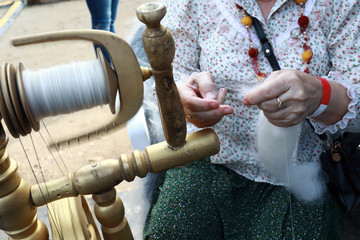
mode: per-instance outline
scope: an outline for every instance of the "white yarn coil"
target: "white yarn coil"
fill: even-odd
[[[103,105],[109,103],[109,95],[103,70],[100,61],[97,59],[84,62],[78,62],[52,67],[48,69],[41,69],[37,71],[26,70],[22,73],[24,89],[33,117],[38,121],[46,117],[70,113],[81,110]]]

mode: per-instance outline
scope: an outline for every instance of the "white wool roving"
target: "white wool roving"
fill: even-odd
[[[257,130],[257,145],[259,158],[264,164],[264,165],[271,174],[289,188],[292,193],[294,193],[297,198],[306,202],[312,202],[321,198],[325,190],[325,185],[320,176],[320,164],[315,162],[298,163],[294,163],[293,158],[295,160],[298,141],[301,131],[301,124],[286,128],[278,127],[270,123],[264,115],[262,111],[260,111]]]

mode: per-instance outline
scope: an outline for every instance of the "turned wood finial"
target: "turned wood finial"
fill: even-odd
[[[163,5],[158,3],[153,2],[151,3],[147,3],[140,6],[137,10],[137,16],[140,21],[147,25],[148,28],[159,28],[160,26],[160,22],[165,15],[166,13],[166,9]]]
[[[170,33],[160,22],[166,13],[166,9],[161,3],[149,3],[141,6],[137,9],[137,16],[139,20],[146,24],[147,28],[143,31],[143,42],[145,51],[148,59],[151,66],[156,85],[156,91],[165,138],[170,147],[175,148],[183,146],[185,142],[186,132],[186,125],[185,116],[178,91],[173,78],[172,67],[172,63],[175,52],[175,48],[174,41]]]

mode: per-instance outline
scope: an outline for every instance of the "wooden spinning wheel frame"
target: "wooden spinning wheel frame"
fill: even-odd
[[[12,42],[15,46],[52,41],[77,39],[91,41],[107,49],[110,54],[113,66],[106,62],[99,50],[98,55],[104,72],[110,100],[109,106],[112,113],[115,113],[116,95],[118,91],[121,99],[121,108],[114,120],[102,129],[95,129],[89,133],[61,140],[55,145],[60,146],[82,141],[108,132],[126,123],[141,107],[143,96],[143,81],[150,77],[154,76],[163,129],[166,141],[146,147],[143,152],[136,150],[129,154],[123,154],[117,159],[110,159],[86,166],[55,180],[31,186],[18,174],[16,161],[9,157],[6,150],[8,139],[1,125],[0,128],[0,229],[5,231],[12,239],[33,239],[40,240],[49,238],[48,229],[37,218],[36,208],[47,204],[53,239],[100,239],[100,233],[96,226],[93,214],[83,195],[91,194],[95,203],[93,212],[101,226],[103,239],[133,239],[131,231],[124,214],[124,207],[114,188],[118,184],[124,180],[131,181],[136,177],[145,177],[148,172],[155,173],[178,166],[216,154],[219,150],[219,142],[215,133],[209,129],[203,130],[187,135],[185,118],[179,95],[172,74],[172,61],[175,51],[172,36],[160,23],[166,12],[165,7],[158,3],[149,3],[138,7],[137,17],[147,26],[143,34],[143,44],[152,69],[140,67],[130,46],[115,34],[98,30],[82,30],[47,33],[16,39]],[[35,119],[28,104],[22,81],[22,72],[25,68],[21,63],[17,66],[3,63],[0,73],[0,113],[9,131],[13,137],[25,136],[33,130],[39,131],[39,121]]]

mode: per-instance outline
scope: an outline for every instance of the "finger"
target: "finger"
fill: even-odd
[[[312,92],[307,92],[306,89],[298,88],[295,90],[290,90],[284,93],[279,97],[282,101],[284,106],[291,106],[293,110],[297,112],[302,115],[308,115],[315,111],[315,110],[320,104],[321,99],[321,95],[317,94]]]
[[[210,73],[206,72],[202,72],[200,73],[194,73],[189,76],[185,84],[179,87],[179,91],[182,102],[185,110],[196,111],[204,111],[212,109],[218,108],[220,104],[217,100],[217,95],[214,88],[214,78]],[[224,98],[223,93],[220,93],[221,99]],[[226,102],[223,99],[222,102]]]
[[[292,100],[287,100],[285,94],[280,95],[282,96],[268,100],[264,101],[257,105],[259,108],[260,109],[266,112],[271,112],[269,113],[276,112],[277,112],[282,109],[286,108],[291,105]]]
[[[287,87],[283,79],[280,74],[281,73],[273,72],[265,81],[265,82],[255,89],[246,95],[244,99],[243,98],[243,103],[246,105],[257,105],[265,101],[267,101],[276,98],[286,91]]]
[[[192,123],[194,125],[199,128],[211,127],[218,123],[223,119],[221,118],[217,119],[215,119],[204,122],[200,122],[188,120],[188,122]]]
[[[289,114],[289,108],[285,108],[276,112],[268,113],[270,112],[264,112],[264,114],[273,125],[284,127],[288,127],[299,124],[305,117],[296,113],[290,112]]]
[[[218,108],[209,110],[207,111],[190,111],[186,113],[190,114],[193,119],[195,119],[200,122],[215,119],[220,118],[226,115],[231,114],[233,113],[233,109],[231,106],[227,105],[220,105]]]
[[[275,99],[273,99],[264,102],[258,105],[259,108],[265,112],[268,113],[268,117],[272,119],[285,119],[285,117],[288,122],[291,118],[292,120],[297,122],[302,121],[309,113],[310,108],[308,103],[307,105],[304,100],[294,97],[294,94],[290,95],[288,91]]]
[[[192,74],[191,76],[193,80],[194,81],[195,81],[198,87],[199,93],[200,96],[204,98],[212,99],[216,100],[217,95],[215,91],[214,81],[214,77],[208,72],[200,72],[202,73]]]
[[[287,119],[277,120],[269,119],[269,122],[276,126],[280,127],[284,127],[284,128],[293,126],[297,125],[301,123],[302,122],[294,119],[293,121],[285,120]]]
[[[183,106],[185,111],[206,111],[212,109],[218,108],[219,107],[219,103],[215,100],[209,99],[204,99],[199,97],[196,92],[191,86],[187,85],[183,85],[179,87],[179,92],[182,103]]]
[[[227,90],[224,88],[220,88],[222,89],[219,89],[217,96],[217,100],[220,104],[224,104],[225,103]]]
[[[198,127],[200,126],[203,127],[207,126],[211,126],[215,124],[220,121],[225,116],[233,113],[233,110],[231,106],[227,105],[220,105],[219,108],[210,110],[211,111],[197,112],[187,112],[186,116],[188,121],[192,123]]]
[[[206,99],[195,97],[188,97],[190,98],[182,99],[182,102],[184,109],[193,112],[200,112],[207,111],[218,108],[220,104],[215,100],[210,99]]]

